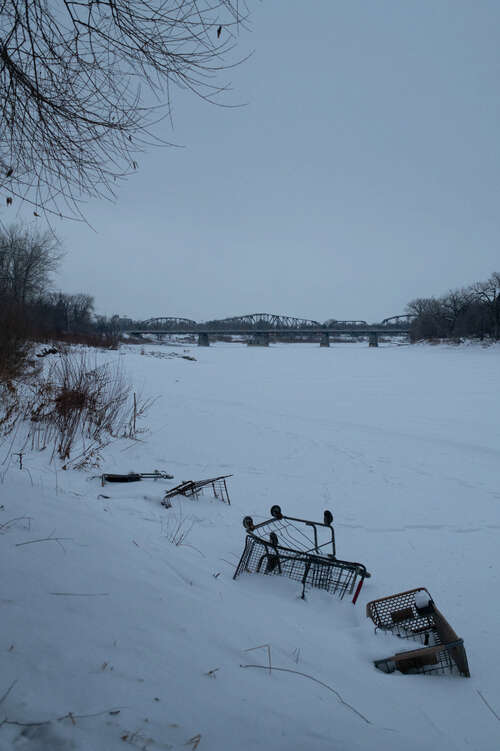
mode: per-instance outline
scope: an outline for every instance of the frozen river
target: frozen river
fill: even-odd
[[[172,510],[161,507],[162,483],[101,487],[87,474],[71,471],[54,474],[43,455],[25,459],[33,480],[10,471],[1,490],[6,514],[31,517],[31,530],[15,527],[2,537],[2,566],[15,571],[4,586],[3,644],[19,644],[9,655],[4,682],[19,681],[4,704],[10,718],[96,711],[107,706],[125,707],[106,724],[100,718],[54,726],[54,737],[97,751],[124,747],[120,736],[139,727],[137,738],[149,749],[184,748],[200,733],[199,749],[321,750],[498,751],[500,733],[499,646],[500,418],[500,347],[426,345],[369,347],[359,344],[335,344],[328,349],[306,344],[286,344],[262,348],[223,343],[205,348],[147,344],[104,356],[121,362],[139,393],[159,396],[148,416],[149,433],[131,445],[118,442],[104,451],[103,470],[117,472],[163,470],[174,473],[176,482],[230,473],[231,507],[210,499],[174,501]],[[325,593],[311,591],[303,602],[297,583],[275,577],[247,576],[231,579],[244,542],[243,515],[262,521],[277,502],[287,514],[320,520],[326,507],[333,511],[338,557],[363,562],[372,573],[355,607]],[[375,634],[363,611],[367,600],[420,586],[426,586],[467,647],[472,678],[387,675],[375,670],[371,660],[394,652],[394,638]],[[268,650],[244,651],[269,644],[274,665],[311,675],[331,689],[298,675],[240,668],[247,663],[266,664]],[[20,541],[47,536],[53,529],[76,544],[15,547]],[[183,523],[190,527],[185,546],[168,544],[173,525]],[[106,597],[80,598],[48,597],[50,592],[103,592]],[[19,729],[0,726],[0,742],[13,742]],[[331,687],[363,717],[341,704]]]

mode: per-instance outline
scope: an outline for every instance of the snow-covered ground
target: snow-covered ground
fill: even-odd
[[[118,442],[106,449],[102,469],[113,472],[167,470],[176,480],[101,486],[91,473],[58,470],[43,453],[25,455],[23,472],[13,457],[0,487],[0,749],[109,751],[116,749],[283,750],[497,751],[500,746],[500,569],[498,540],[500,528],[500,347],[386,345],[372,350],[365,344],[338,344],[326,349],[307,344],[248,347],[236,343],[189,350],[197,361],[149,356],[147,352],[171,352],[172,346],[144,345],[105,355],[121,361],[138,391],[159,397],[147,420],[151,432],[139,443]],[[275,502],[288,514],[320,520],[326,507],[333,511],[339,558],[362,561],[372,573],[355,605],[318,590],[301,600],[299,584],[279,577],[249,576],[231,579],[244,544],[243,515],[264,520]],[[374,633],[364,609],[370,599],[419,586],[425,586],[466,645],[472,677],[386,675],[374,669],[372,660],[402,649],[394,637]],[[209,477],[229,473],[230,507],[207,496],[197,501],[175,500],[168,511],[160,505],[164,489],[184,480]],[[268,663],[268,649],[274,665],[314,677],[241,666]],[[180,546],[169,541],[179,528],[188,534]]]

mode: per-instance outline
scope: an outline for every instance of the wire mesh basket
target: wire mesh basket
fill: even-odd
[[[271,518],[258,524],[254,524],[252,518],[247,515],[243,520],[243,525],[247,532],[244,549],[233,578],[236,579],[242,572],[283,575],[301,583],[303,599],[307,587],[316,587],[335,594],[343,599],[346,594],[353,595],[352,603],[356,602],[364,580],[370,576],[364,564],[336,559],[335,535],[332,523],[334,518],[329,510],[324,511],[324,522],[316,522],[282,515],[280,506],[274,505],[271,509]]]
[[[373,621],[376,629],[392,632],[400,638],[416,640],[424,646],[418,648],[397,653],[387,658],[375,661],[375,666],[385,672],[393,672],[397,670],[403,673],[450,673],[470,677],[467,656],[463,643],[441,612],[437,608],[427,588],[420,587],[369,602],[366,607],[366,614]]]
[[[231,506],[226,480],[233,475],[226,475],[213,478],[195,481],[185,481],[178,485],[166,491],[164,498],[161,504],[167,508],[171,507],[170,500],[177,496],[181,496],[197,500],[206,490],[211,491],[213,497]]]
[[[465,650],[463,646],[463,640],[459,639],[454,642],[425,647],[398,653],[392,656],[374,661],[376,667],[386,673],[391,673],[397,670],[405,674],[455,674],[470,677],[467,665]]]
[[[395,594],[369,602],[366,606],[366,615],[371,618],[377,629],[389,631],[402,638],[412,638],[422,641],[425,645],[437,643],[435,639],[436,635],[434,627],[436,610],[430,594],[426,588],[421,587],[416,589]],[[427,604],[417,608],[417,602],[424,602],[418,598],[423,596],[427,598]]]

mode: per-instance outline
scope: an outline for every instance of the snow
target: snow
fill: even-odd
[[[423,591],[419,591],[415,593],[414,599],[416,608],[424,608],[428,606],[430,602],[430,599],[427,593]]]
[[[0,722],[0,749],[111,751],[124,748],[224,750],[402,750],[498,751],[500,727],[499,649],[498,644],[500,403],[498,398],[499,346],[394,346],[285,344],[262,348],[233,344],[176,349],[197,359],[151,357],[147,352],[173,352],[172,345],[145,345],[145,355],[132,345],[98,357],[121,360],[137,391],[159,397],[147,419],[151,431],[138,442],[116,442],[105,449],[102,469],[109,472],[166,470],[176,480],[101,486],[94,472],[61,471],[44,452],[25,454],[22,472],[15,457],[3,464],[0,504],[1,625]],[[325,507],[333,510],[338,558],[363,561],[373,577],[365,582],[356,606],[321,591],[310,590],[305,601],[300,599],[301,585],[284,578],[247,575],[231,579],[244,545],[243,515],[262,521],[276,502],[286,514],[321,520]],[[383,674],[372,663],[407,647],[394,636],[375,632],[365,613],[366,601],[418,586],[427,587],[436,604],[466,645],[472,677]],[[160,505],[164,489],[184,480],[210,477],[229,473],[230,507],[206,495],[197,501],[174,499],[171,510]],[[169,542],[179,528],[188,532],[182,545]],[[29,727],[13,724],[47,722]],[[4,443],[0,460],[9,452]]]

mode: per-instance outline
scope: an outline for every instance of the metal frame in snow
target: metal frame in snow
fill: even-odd
[[[170,507],[170,499],[178,495],[190,498],[198,498],[205,488],[211,488],[214,497],[230,505],[230,500],[227,487],[226,479],[233,475],[226,475],[197,481],[185,481],[177,486],[166,491],[162,505],[166,507]]]
[[[302,599],[308,586],[320,588],[335,594],[343,599],[346,594],[353,594],[352,601],[354,605],[361,590],[364,580],[370,576],[365,566],[360,563],[337,559],[332,515],[330,511],[325,510],[323,523],[283,515],[279,506],[274,504],[271,509],[271,518],[258,524],[254,524],[253,519],[247,515],[243,520],[243,525],[247,532],[244,549],[233,578],[236,579],[242,572],[284,575],[302,583]]]

